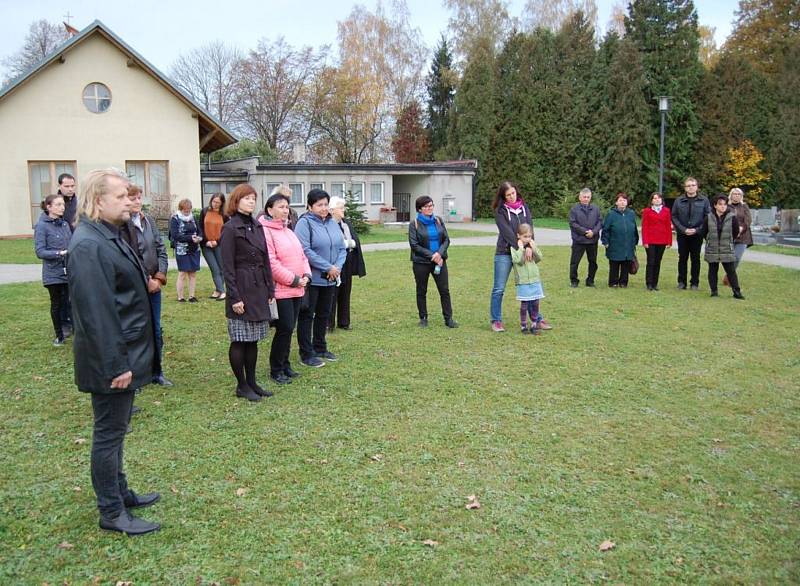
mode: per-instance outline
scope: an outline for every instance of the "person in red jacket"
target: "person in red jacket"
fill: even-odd
[[[642,242],[646,252],[647,261],[646,268],[646,286],[649,291],[657,291],[661,262],[665,249],[672,245],[672,226],[670,209],[663,205],[663,200],[660,193],[656,192],[650,196],[649,206],[642,211]]]

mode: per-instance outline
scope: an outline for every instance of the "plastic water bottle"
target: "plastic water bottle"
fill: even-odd
[[[439,265],[437,264],[434,269],[434,275],[439,275],[441,272],[441,265]]]

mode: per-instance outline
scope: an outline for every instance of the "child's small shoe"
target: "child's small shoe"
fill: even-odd
[[[524,325],[522,325],[521,328],[521,332],[523,335],[527,335],[529,332],[526,326]]]
[[[533,335],[537,335],[537,336],[541,334],[540,328],[538,328],[535,324],[530,327],[530,333]]]

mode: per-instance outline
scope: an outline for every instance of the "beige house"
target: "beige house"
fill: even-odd
[[[201,205],[201,185],[199,152],[210,152],[236,142],[235,136],[185,94],[102,23],[96,21],[70,39],[30,71],[0,90],[0,134],[4,139],[0,146],[0,176],[3,182],[0,198],[4,212],[0,217],[0,236],[30,235],[40,213],[39,203],[46,195],[57,192],[57,176],[64,171],[75,175],[80,189],[80,177],[91,169],[113,166],[126,171],[133,181],[142,186],[146,202],[161,208],[171,207],[173,196],[191,198],[197,206]]]
[[[306,196],[311,189],[322,188],[332,196],[350,196],[358,202],[368,220],[373,222],[390,221],[408,221],[415,213],[414,200],[421,195],[429,195],[434,201],[437,213],[449,222],[468,222],[473,218],[474,204],[474,181],[478,162],[470,160],[408,164],[319,164],[289,163],[259,164],[257,157],[207,164],[202,171],[204,205],[214,192],[229,193],[237,183],[247,182],[254,186],[260,195],[261,209],[273,189],[283,183],[292,190],[291,205],[299,213],[305,208]]]

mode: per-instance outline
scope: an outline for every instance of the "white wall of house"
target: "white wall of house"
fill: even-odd
[[[4,184],[0,196],[4,213],[0,215],[0,236],[32,234],[29,162],[50,161],[75,161],[79,189],[81,176],[93,169],[113,166],[125,170],[127,161],[168,161],[168,190],[179,198],[188,197],[200,206],[201,192],[198,154],[199,150],[198,123],[192,110],[149,74],[138,67],[129,67],[127,56],[98,33],[84,40],[66,53],[64,63],[54,62],[0,101],[0,174]],[[83,104],[82,96],[85,85],[97,81],[108,86],[113,94],[110,110],[100,114],[90,112]]]

